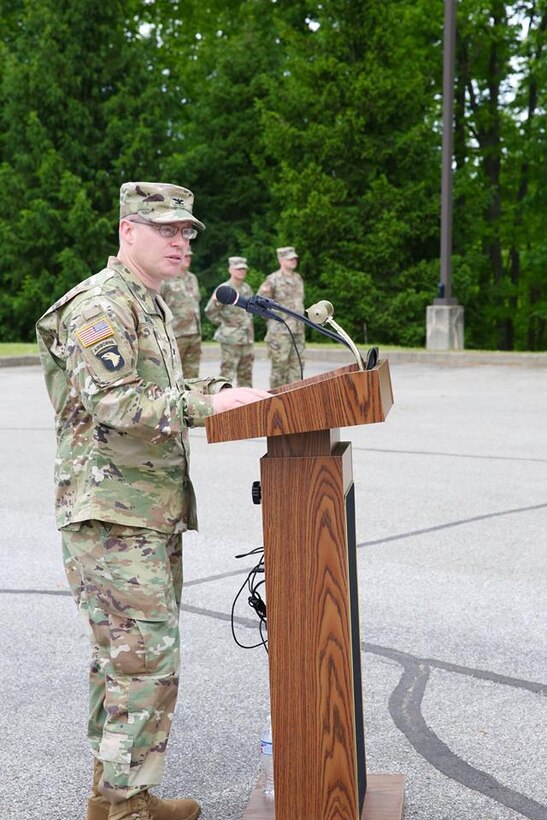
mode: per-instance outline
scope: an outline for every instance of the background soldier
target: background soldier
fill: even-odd
[[[269,396],[266,392],[244,388],[230,390],[224,381],[212,378],[184,381],[170,320],[172,315],[158,291],[163,280],[177,275],[190,241],[204,225],[192,214],[193,196],[189,190],[165,183],[124,183],[120,192],[119,256],[109,258],[106,268],[77,285],[54,304],[37,323],[37,335],[47,388],[55,411],[58,446],[56,461],[56,521],[61,532],[67,578],[92,640],[88,734],[95,760],[92,796],[88,802],[88,820],[196,820],[201,809],[193,799],[160,800],[147,791],[160,782],[179,682],[179,616],[182,581],[182,530],[197,527],[195,498],[188,472],[189,458],[188,427],[203,426],[208,415]]]
[[[189,247],[183,256],[181,271],[179,275],[162,283],[160,292],[173,314],[172,325],[181,360],[183,373],[185,378],[198,378],[201,352],[200,288],[197,278],[189,269],[192,259],[192,251]]]
[[[221,304],[213,293],[205,309],[205,314],[212,323],[218,327],[213,337],[220,343],[221,355],[220,377],[232,382],[237,373],[237,386],[252,386],[252,372],[254,357],[253,346],[254,338],[253,316],[240,308]],[[231,286],[241,295],[248,298],[253,295],[253,291],[245,281],[248,268],[246,259],[242,257],[230,257],[228,261],[228,269],[230,277],[224,284]]]
[[[301,379],[301,371],[295,344],[301,359],[304,364],[305,336],[305,325],[297,320],[285,315],[284,317],[294,337],[294,343],[284,324],[271,320],[267,320],[267,331],[265,339],[271,364],[270,389]],[[258,290],[258,294],[270,298],[289,309],[304,314],[304,285],[302,277],[296,271],[298,256],[294,247],[281,247],[276,250],[280,268],[268,276]]]

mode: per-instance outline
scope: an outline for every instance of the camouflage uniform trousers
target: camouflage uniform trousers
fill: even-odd
[[[183,374],[185,379],[199,378],[199,371],[201,355],[201,334],[189,334],[182,336],[177,336],[176,341],[182,365]]]
[[[220,378],[223,378],[232,383],[237,374],[237,387],[252,387],[252,374],[254,358],[253,344],[228,344],[220,342],[221,360]]]
[[[292,341],[290,334],[277,335],[266,340],[268,353],[271,362],[270,383],[270,388],[276,388],[301,379],[301,371],[298,356]],[[305,342],[304,338],[295,337],[295,341],[302,364],[302,368],[304,365],[304,358]]]
[[[179,678],[179,618],[182,583],[182,534],[161,533],[153,530],[91,520],[62,530],[65,571],[92,643],[92,659],[90,669],[88,737],[94,754],[104,764],[103,795],[113,802],[128,798],[160,782],[164,767],[166,748],[176,703]]]

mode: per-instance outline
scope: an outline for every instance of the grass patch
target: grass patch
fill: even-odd
[[[0,357],[9,357],[31,355],[38,355],[38,348],[36,343],[16,343],[0,343]]]

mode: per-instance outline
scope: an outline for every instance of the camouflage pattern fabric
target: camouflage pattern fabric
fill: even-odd
[[[212,324],[217,326],[214,336],[215,340],[224,344],[245,345],[254,343],[254,328],[252,315],[239,307],[222,304],[211,296],[205,309],[205,314]],[[235,283],[230,279],[222,284],[231,286],[241,295],[248,298],[254,294],[251,288],[246,282]]]
[[[176,342],[181,362],[182,369],[185,379],[194,379],[198,378],[201,358],[202,345],[201,334],[187,335],[176,337]]]
[[[163,282],[159,291],[173,314],[172,326],[180,356],[184,378],[198,378],[201,356],[201,344],[200,291],[197,277],[192,273],[187,271],[174,278]]]
[[[270,389],[301,379],[301,374],[298,359],[292,340],[284,324],[268,319],[265,339],[271,364],[270,383]],[[304,285],[302,277],[297,272],[285,273],[279,270],[267,277],[258,290],[258,294],[272,299],[278,303],[298,313],[304,313]],[[301,322],[288,316],[283,316],[292,333],[304,364],[305,337],[305,325]]]
[[[258,294],[272,299],[278,303],[298,313],[304,313],[304,283],[302,277],[297,272],[285,273],[279,270],[267,276],[258,290]],[[268,319],[266,340],[276,336],[287,336],[287,330],[283,324]],[[301,322],[288,316],[283,316],[296,339],[305,336],[305,325]]]
[[[226,379],[229,382],[234,383],[237,376],[237,387],[252,387],[252,378],[254,358],[254,349],[252,344],[228,344],[220,342],[221,359],[220,378]]]
[[[252,387],[252,371],[254,359],[253,345],[254,339],[254,328],[252,315],[238,307],[221,304],[212,295],[205,309],[205,315],[217,328],[214,335],[214,339],[220,342],[221,358],[220,377],[232,382],[237,375],[237,386],[242,387]],[[245,282],[235,282],[230,278],[223,284],[231,286],[241,295],[249,299],[253,294],[251,287]]]
[[[120,187],[120,219],[133,215],[137,215],[147,221],[161,223],[170,223],[178,221],[189,221],[199,230],[205,229],[205,225],[193,215],[194,194],[186,188],[169,183],[133,182],[127,182]]]
[[[192,273],[187,271],[174,278],[163,282],[159,292],[169,307],[173,316],[172,321],[172,328],[177,341],[181,337],[191,337],[195,342],[196,336],[201,338],[200,304],[200,292],[197,277]],[[192,378],[197,377],[197,373],[192,376],[183,365],[183,373],[186,378]],[[199,371],[199,357],[197,363]]]
[[[182,583],[182,540],[180,534],[171,534],[93,520],[71,525],[62,531],[65,571],[92,644],[92,658],[89,681],[90,707],[88,735],[94,755],[103,762],[104,774],[100,792],[112,802],[129,798],[150,786],[159,784],[163,773],[166,748],[176,703],[179,678],[179,617]]]
[[[113,802],[132,796],[161,780],[166,746],[177,695],[179,667],[179,641],[178,620],[182,580],[181,530],[197,527],[195,496],[189,476],[188,426],[202,425],[212,412],[210,397],[226,384],[218,379],[184,380],[171,324],[171,312],[162,298],[153,294],[114,256],[104,270],[76,286],[49,309],[37,323],[37,336],[46,384],[56,415],[56,521],[62,532],[65,567],[71,588],[87,626],[94,647],[90,679],[89,735],[94,752],[104,766],[103,795]]]
[[[107,268],[74,287],[45,313],[37,325],[37,336],[46,384],[56,415],[57,453],[55,470],[57,526],[61,528],[73,522],[95,519],[171,533],[197,527],[195,496],[188,472],[189,461],[188,426],[203,426],[212,409],[209,394],[218,392],[225,383],[216,379],[184,380],[174,337],[170,327],[171,313],[161,296],[154,297],[137,277],[115,257],[109,258]]]
[[[285,336],[278,335],[268,341],[267,345],[269,358],[271,362],[270,381],[270,388],[276,388],[301,379],[301,371],[297,353],[294,344],[289,334],[285,329]],[[295,343],[301,359],[303,369],[305,362],[304,354],[305,350],[304,338],[295,338]]]

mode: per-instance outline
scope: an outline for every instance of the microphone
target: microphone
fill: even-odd
[[[225,305],[237,306],[255,315],[281,322],[284,320],[273,312],[270,308],[269,304],[271,300],[259,296],[245,297],[237,292],[234,288],[228,285],[221,285],[216,289],[215,294],[217,301]]]
[[[309,318],[316,323],[322,325],[332,317],[334,313],[334,308],[331,302],[323,300],[309,307],[307,311]]]
[[[307,311],[308,315],[312,321],[317,323],[320,326],[326,323],[334,327],[340,337],[352,351],[355,357],[358,366],[360,370],[369,369],[375,365],[376,361],[369,365],[369,358],[367,355],[367,362],[364,362],[362,357],[355,344],[348,335],[333,319],[334,309],[332,303],[326,300],[323,300],[311,306]]]
[[[328,337],[347,346],[352,349],[344,337],[321,326],[307,317],[281,305],[266,297],[257,295],[247,298],[237,293],[235,289],[228,285],[220,285],[215,292],[217,300],[223,304],[240,307],[249,312],[267,319],[273,319],[284,323],[284,319],[273,311],[279,311],[286,314],[311,327]]]

